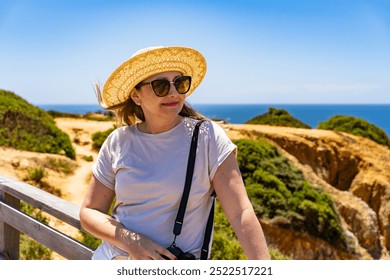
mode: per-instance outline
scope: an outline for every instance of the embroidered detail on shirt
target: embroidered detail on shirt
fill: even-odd
[[[199,121],[191,118],[185,117],[183,121],[185,125],[186,130],[189,137],[192,137],[193,131],[195,127],[195,126],[198,122]],[[199,130],[199,134],[203,134],[206,133],[206,135],[209,131],[209,127],[210,123],[206,121],[200,126]]]

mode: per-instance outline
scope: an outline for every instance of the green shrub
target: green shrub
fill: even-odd
[[[21,234],[20,239],[21,239],[20,250],[20,259],[23,260],[49,260],[51,259],[52,251],[46,247],[25,235],[26,234]]]
[[[259,115],[251,119],[246,122],[248,124],[259,124],[277,126],[281,126],[301,128],[311,128],[310,126],[304,123],[290,115],[286,110],[281,109],[269,108],[268,112],[265,113],[261,115]]]
[[[25,180],[30,180],[35,182],[36,183],[40,183],[41,181],[44,177],[46,173],[45,174],[45,169],[41,167],[32,167],[27,169],[28,174]]]
[[[53,117],[54,118],[72,118],[79,119],[83,117],[81,114],[68,113],[56,111],[54,110],[47,110],[47,113]]]
[[[22,232],[20,236],[21,241],[20,246],[20,260],[51,260],[52,251],[46,247],[27,236]],[[23,202],[21,204],[21,211],[45,224],[48,224],[48,218],[44,217],[41,210],[37,209],[30,205]]]
[[[113,121],[115,118],[115,113],[114,113],[110,111],[97,111],[94,113],[88,112],[84,115],[75,113],[71,113],[61,112],[53,110],[47,110],[48,115],[49,114],[54,118],[72,118],[79,119],[81,118],[89,120],[98,121]]]
[[[69,162],[69,161],[70,160],[49,158],[45,164],[45,167],[58,172],[61,172],[67,175],[74,174],[74,164]]]
[[[81,157],[83,158],[82,159],[88,162],[92,162],[93,160],[93,156],[91,155],[87,156],[85,155]]]
[[[0,123],[3,123],[0,127],[0,146],[12,147],[16,149],[37,152],[42,152],[58,154],[64,154],[71,159],[75,159],[75,151],[71,144],[69,136],[57,127],[53,119],[47,112],[32,105],[20,97],[13,93],[8,91],[0,90]]]
[[[113,121],[115,119],[114,115],[113,115],[109,113],[104,113],[99,112],[95,113],[88,113],[84,115],[84,118],[88,120],[97,121]]]
[[[114,131],[116,128],[116,126],[113,127],[113,128],[103,131],[99,131],[93,134],[92,137],[92,141],[93,141],[92,145],[95,150],[99,150],[102,145],[107,137],[108,137],[110,133]]]
[[[38,167],[32,167],[27,169],[27,174],[24,178],[24,182],[25,181],[38,188],[52,194],[57,196],[60,197],[62,196],[62,192],[60,188],[56,188],[51,185],[51,184],[44,180],[43,180],[47,173],[46,174],[45,168],[41,166],[36,166]]]
[[[220,205],[217,201],[215,209],[215,220],[213,242],[210,259],[215,260],[243,260],[247,259],[237,238]],[[289,259],[288,257],[284,256],[281,252],[274,248],[270,248],[270,254],[272,260],[282,260]]]
[[[94,250],[103,242],[101,240],[96,238],[91,235],[84,232],[80,231],[81,237],[82,235],[82,240],[81,242],[90,248]]]
[[[350,116],[343,116],[337,115],[332,117],[328,120],[319,124],[318,129],[332,130],[337,131],[345,132],[351,134],[368,138],[380,144],[390,147],[390,140],[386,133],[380,128],[370,123],[363,119]]]
[[[347,248],[347,242],[342,229],[338,214],[329,195],[311,185],[305,179],[301,171],[290,163],[287,159],[282,156],[275,147],[265,141],[240,139],[235,142],[238,147],[239,152],[237,158],[243,178],[247,187],[247,192],[258,217],[271,219],[277,217],[285,217],[289,222],[289,227],[298,230],[303,230],[313,235],[325,240],[339,248],[343,249]]]

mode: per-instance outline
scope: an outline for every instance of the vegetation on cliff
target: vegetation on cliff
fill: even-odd
[[[51,259],[52,251],[28,236],[21,232],[20,240],[21,238],[20,247],[20,260],[47,260]],[[42,215],[42,211],[35,208],[23,202],[21,204],[21,210],[25,213],[40,221],[45,224],[49,224],[49,220],[46,217]]]
[[[114,113],[110,111],[106,111],[88,112],[85,114],[80,114],[61,112],[53,110],[49,110],[46,112],[54,118],[65,118],[84,119],[96,121],[112,121],[116,118],[115,117]]]
[[[247,259],[239,242],[231,226],[222,210],[220,205],[217,201],[215,210],[213,243],[211,253],[210,259],[215,260],[243,260]],[[284,255],[278,250],[275,248],[271,247],[269,248],[271,259],[274,260],[285,260],[290,259]]]
[[[304,123],[290,115],[286,110],[281,109],[269,108],[268,112],[265,113],[261,115],[259,115],[247,121],[246,124],[257,124],[277,126],[281,126],[301,128],[311,128],[310,126]]]
[[[0,146],[12,147],[16,149],[21,150],[58,154],[64,154],[71,159],[75,159],[75,151],[71,143],[69,136],[57,127],[52,117],[45,111],[30,104],[26,101],[12,92],[0,90]]]
[[[370,123],[363,119],[355,117],[348,116],[337,115],[332,117],[326,121],[319,123],[318,129],[332,130],[337,131],[345,132],[351,134],[368,138],[380,144],[390,147],[390,140],[386,133],[380,128]]]
[[[116,125],[112,128],[104,131],[99,131],[93,134],[92,137],[92,145],[93,149],[98,150],[100,149],[103,144],[105,140],[110,134],[112,132],[116,129]]]
[[[287,159],[280,154],[276,147],[264,141],[256,140],[241,139],[234,142],[238,147],[238,161],[243,178],[247,187],[248,195],[254,207],[256,213],[259,218],[265,218],[269,219],[278,218],[280,225],[297,230],[302,230],[322,239],[341,249],[347,249],[347,242],[343,232],[339,218],[330,196],[316,188],[306,181],[301,171],[290,163]]]

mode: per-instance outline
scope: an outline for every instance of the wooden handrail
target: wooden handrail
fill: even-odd
[[[91,259],[93,251],[92,249],[69,236],[43,223],[20,211],[20,200],[35,207],[52,216],[82,231],[79,218],[79,207],[74,204],[28,184],[2,175],[0,175],[0,259],[7,257],[11,259],[19,259],[19,254],[20,232],[24,233],[38,242],[58,253],[67,259],[81,260],[84,259]]]

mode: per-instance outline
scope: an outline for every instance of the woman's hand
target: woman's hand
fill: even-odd
[[[123,234],[122,241],[125,245],[126,250],[131,257],[131,259],[138,260],[162,260],[166,259],[177,260],[176,256],[171,253],[165,248],[159,245],[146,237],[130,231],[126,229],[122,229]],[[165,258],[161,256],[167,257]]]

